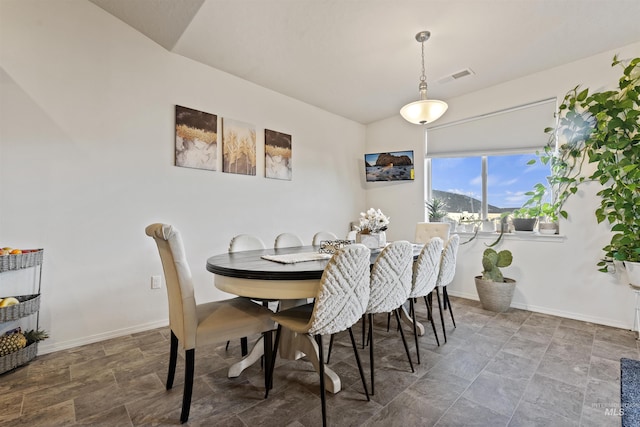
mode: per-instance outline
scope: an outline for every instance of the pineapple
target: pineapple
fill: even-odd
[[[27,345],[27,339],[23,333],[18,329],[9,332],[0,338],[0,357],[14,352],[19,350],[23,348]]]
[[[30,330],[22,334],[21,328],[17,328],[8,332],[4,335],[0,337],[0,357],[1,357],[19,350],[31,344],[48,338],[48,334],[44,331],[40,330]]]
[[[28,345],[32,344],[32,343],[41,341],[49,337],[46,331],[38,330],[30,330],[24,333]]]

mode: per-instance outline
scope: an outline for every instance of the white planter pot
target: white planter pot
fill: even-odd
[[[624,267],[625,267],[629,283],[633,286],[640,287],[640,263],[636,262],[624,261]]]
[[[459,223],[456,228],[456,231],[461,232],[467,232],[471,233],[474,232],[475,223]]]
[[[477,292],[481,303],[484,309],[487,310],[497,312],[502,312],[506,311],[510,308],[515,288],[516,282],[515,280],[508,278],[504,278],[505,282],[494,282],[489,280],[485,280],[480,276],[476,276],[475,281]]]
[[[362,244],[371,249],[376,249],[384,247],[386,244],[386,235],[383,231],[379,233],[373,233],[367,234],[357,233],[357,241]]]
[[[558,231],[558,227],[557,223],[549,222],[539,222],[538,225],[538,232],[541,234],[557,234]]]
[[[483,220],[485,221],[482,221],[481,230],[483,232],[495,232],[496,230],[496,225],[494,221],[487,220]]]

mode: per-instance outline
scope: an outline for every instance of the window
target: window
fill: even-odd
[[[491,219],[499,217],[501,213],[519,208],[528,198],[524,193],[532,190],[535,183],[545,183],[550,171],[549,166],[531,166],[526,163],[535,157],[535,152],[547,143],[549,137],[544,131],[545,127],[554,127],[555,97],[431,127],[426,131],[425,170],[425,201],[435,197],[444,199],[448,206],[449,217],[458,221],[465,211],[469,219]]]
[[[446,202],[449,219],[459,220],[464,216],[469,219],[497,219],[504,212],[509,212],[521,206],[528,197],[524,193],[531,190],[536,183],[545,182],[550,172],[548,167],[537,164],[535,166],[527,165],[528,161],[535,157],[535,153],[518,153],[514,154],[461,157],[436,157],[427,159],[426,169],[429,178],[427,185],[429,196],[424,199],[438,198]]]

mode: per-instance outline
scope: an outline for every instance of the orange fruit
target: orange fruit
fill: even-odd
[[[15,249],[11,250],[10,254],[20,254],[23,252],[19,249]]]

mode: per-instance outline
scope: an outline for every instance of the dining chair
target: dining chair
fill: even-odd
[[[416,227],[414,241],[416,243],[426,243],[430,241],[433,237],[439,237],[444,242],[448,241],[450,233],[450,229],[451,225],[449,223],[441,222],[417,222]]]
[[[187,422],[189,416],[193,385],[195,364],[195,350],[206,345],[255,334],[263,333],[265,357],[270,362],[272,351],[271,331],[275,328],[271,311],[244,298],[233,298],[228,300],[196,304],[191,271],[187,261],[182,239],[178,230],[170,225],[155,223],[146,227],[145,232],[155,240],[161,258],[167,289],[169,308],[169,324],[171,332],[169,365],[166,386],[167,391],[172,388],[176,369],[178,347],[180,343],[185,353],[185,375],[182,407],[180,419],[181,423]],[[272,364],[265,362],[265,388],[269,386],[270,376],[268,370]]]
[[[242,251],[256,250],[265,249],[266,247],[263,241],[259,238],[255,236],[247,234],[241,234],[233,237],[230,243],[228,250],[230,253]]]
[[[323,426],[326,426],[326,406],[323,349],[322,335],[329,335],[348,330],[363,386],[368,401],[370,400],[363,371],[352,330],[352,326],[362,317],[367,307],[370,291],[370,250],[361,244],[353,244],[337,251],[328,262],[319,283],[318,292],[313,303],[295,307],[273,314],[272,318],[278,325],[274,346],[275,351],[271,361],[272,365],[269,371],[272,379],[279,340],[283,326],[299,334],[306,334],[309,339],[314,338],[317,346],[319,376]],[[267,394],[272,385],[270,380],[267,389]]]
[[[427,299],[427,295],[431,295],[436,286],[439,273],[443,247],[443,240],[438,237],[434,237],[423,247],[413,267],[412,284],[412,288],[409,294],[410,312],[412,317],[413,329],[416,347],[417,357],[417,363],[420,364],[420,353],[418,341],[416,313],[414,300],[423,296],[427,308],[428,316],[433,330],[437,345],[440,345],[433,318],[431,301]]]
[[[459,234],[454,234],[449,239],[445,245],[442,254],[439,272],[436,284],[436,292],[445,342],[447,342],[446,332],[444,323],[443,310],[449,309],[454,328],[456,328],[455,321],[447,290],[447,285],[452,282],[455,274],[456,262],[459,243]],[[442,304],[440,297],[440,288],[442,288]]]
[[[316,246],[320,246],[322,241],[333,240],[337,240],[337,236],[334,233],[325,231],[322,231],[318,232],[313,236],[312,245]]]
[[[259,237],[248,234],[241,234],[233,237],[230,242],[228,252],[232,253],[236,252],[266,249],[264,242]],[[248,343],[246,337],[241,337],[241,353],[243,357],[248,354]],[[268,308],[270,300],[266,300],[264,301],[253,301],[259,303]],[[277,302],[274,302],[273,312],[277,310]],[[226,344],[226,349],[228,349],[229,343],[228,341]]]
[[[371,269],[370,282],[370,295],[365,314],[368,318],[369,327],[368,332],[371,378],[371,395],[375,394],[374,357],[373,314],[394,312],[397,323],[400,324],[400,316],[399,309],[408,299],[412,284],[413,249],[411,244],[407,241],[395,241],[386,246],[380,253]],[[405,337],[402,327],[400,327],[400,332],[411,370],[415,372]]]
[[[274,244],[274,248],[278,248],[297,247],[304,245],[301,239],[296,235],[292,233],[280,233],[276,238]]]

